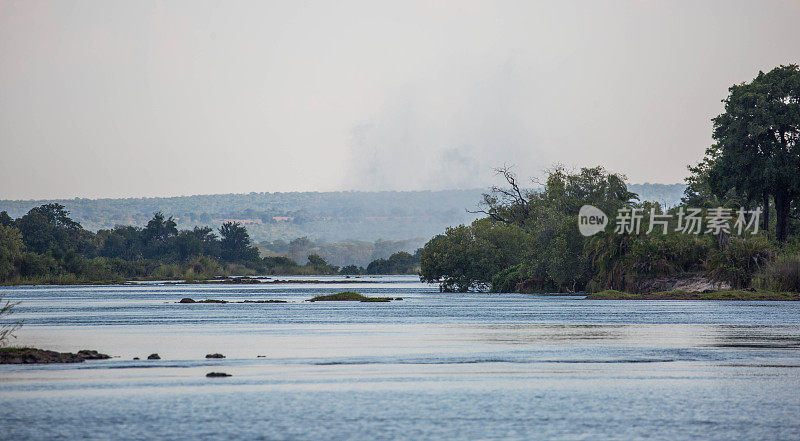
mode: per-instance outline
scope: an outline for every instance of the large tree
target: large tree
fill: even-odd
[[[26,214],[13,222],[22,234],[24,243],[29,251],[41,254],[50,253],[59,258],[69,253],[89,254],[94,252],[95,246],[93,235],[82,229],[81,225],[69,217],[69,213],[64,206],[57,203],[50,203],[32,209]]]
[[[22,236],[18,229],[12,226],[8,226],[0,225],[0,282],[11,280],[16,276],[17,270],[17,265],[23,254],[25,247],[23,243]]]
[[[250,261],[258,259],[259,255],[258,251],[255,247],[251,246],[251,241],[246,228],[238,222],[224,222],[218,230],[221,237],[220,243],[222,259],[233,262]]]
[[[730,94],[725,101],[725,112],[713,119],[715,144],[707,150],[704,162],[708,163],[707,178],[713,192],[720,197],[734,188],[738,194],[763,206],[767,212],[770,195],[774,201],[776,213],[776,238],[782,242],[787,239],[789,219],[791,215],[792,206],[800,196],[800,147],[797,142],[800,137],[800,70],[797,65],[779,66],[768,73],[760,72],[752,82],[734,85],[729,90]]]

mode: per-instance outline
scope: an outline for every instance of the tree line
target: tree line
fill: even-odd
[[[498,170],[506,185],[493,188],[483,196],[481,213],[484,217],[470,224],[451,228],[429,240],[421,253],[421,276],[424,281],[439,283],[443,291],[486,289],[498,292],[569,292],[611,289],[636,292],[643,289],[649,279],[694,273],[735,288],[760,288],[781,291],[800,291],[800,134],[800,70],[796,64],[761,73],[751,82],[731,86],[724,113],[714,119],[714,142],[700,163],[691,167],[681,205],[667,209],[652,202],[640,202],[637,194],[628,190],[624,176],[597,167],[571,172],[560,166],[550,171],[545,182],[534,182],[535,191],[524,189],[510,168]],[[594,205],[610,216],[628,209],[667,214],[670,218],[666,234],[647,234],[649,219],[639,231],[622,232],[604,231],[586,238],[578,230],[578,211],[585,204]],[[689,208],[699,208],[705,213],[718,206],[731,216],[740,208],[762,211],[760,232],[735,237],[724,231],[702,231],[695,235],[676,232],[679,215]]]
[[[246,228],[237,222],[225,222],[216,230],[206,227],[179,230],[173,218],[157,211],[144,227],[118,226],[93,232],[83,229],[80,223],[72,219],[64,206],[58,203],[48,203],[31,209],[28,213],[16,219],[11,218],[6,211],[0,212],[0,283],[72,283],[111,282],[135,279],[180,279],[191,280],[233,275],[291,274],[338,274],[340,269],[314,254],[308,255],[308,261],[303,266],[288,257],[278,256],[260,257],[258,249],[253,245]],[[371,264],[366,268],[357,267],[344,269],[346,274],[372,274],[379,270],[409,272],[413,266]],[[405,262],[409,253],[395,254],[387,260]]]

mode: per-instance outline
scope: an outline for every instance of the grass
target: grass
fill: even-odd
[[[757,273],[753,279],[753,286],[764,290],[800,292],[800,254],[786,254],[778,257]]]
[[[308,302],[325,301],[349,301],[372,302],[387,302],[391,301],[391,298],[383,297],[368,297],[358,293],[349,291],[334,294],[317,296],[307,300]]]
[[[740,301],[796,301],[800,300],[800,293],[778,292],[763,290],[734,290],[693,293],[678,290],[649,293],[634,294],[613,290],[608,290],[588,295],[585,299],[594,300],[717,300]]]

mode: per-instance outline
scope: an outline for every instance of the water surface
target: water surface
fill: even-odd
[[[5,411],[0,439],[139,439],[151,437],[185,440],[228,438],[273,439],[721,439],[800,439],[800,304],[791,302],[589,301],[580,297],[497,294],[444,294],[412,277],[366,277],[356,284],[327,283],[342,278],[323,278],[323,283],[239,285],[164,285],[0,288],[1,296],[22,302],[16,315],[26,322],[15,343],[68,352],[95,348],[116,358],[79,364],[0,366],[0,405]],[[302,302],[313,296],[348,289],[372,296],[403,297],[390,303]],[[232,301],[278,299],[289,303],[259,304],[176,304],[182,297],[222,299]],[[231,378],[211,379],[204,376],[213,370],[231,373]],[[204,355],[216,351],[228,356],[223,360],[206,360]],[[163,360],[131,360],[157,351]]]

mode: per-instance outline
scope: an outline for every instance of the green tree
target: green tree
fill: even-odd
[[[592,266],[584,251],[587,239],[578,232],[578,213],[581,206],[588,204],[599,208],[608,215],[613,216],[620,208],[630,205],[638,196],[627,189],[624,176],[607,172],[602,167],[583,168],[576,172],[568,172],[564,167],[558,166],[549,172],[542,189],[522,191],[513,173],[506,169],[499,170],[508,184],[508,188],[494,188],[492,194],[484,196],[485,213],[500,222],[510,225],[516,225],[525,230],[530,237],[521,265],[515,272],[515,277],[522,276],[530,281],[527,290],[555,290],[561,292],[570,292],[582,289],[592,276]]]
[[[117,226],[110,230],[101,230],[97,232],[97,237],[101,243],[100,254],[105,257],[114,258],[120,258],[131,261],[142,259],[144,251],[143,248],[142,229],[132,226]]]
[[[172,216],[166,219],[162,212],[156,212],[151,220],[147,224],[143,230],[142,235],[145,243],[148,243],[152,241],[163,241],[178,235],[177,225]]]
[[[246,228],[239,223],[235,222],[224,222],[218,230],[221,237],[220,243],[221,255],[223,259],[231,262],[252,261],[258,259],[259,256],[257,248],[251,246],[250,238]]]
[[[1,212],[0,213],[0,225],[5,226],[13,226],[14,224],[14,220],[8,215],[7,211],[3,211]]]
[[[176,238],[176,244],[178,255],[181,260],[188,260],[194,257],[205,255],[215,256],[218,252],[219,242],[212,229],[208,227],[195,227],[191,230],[184,230],[179,232]]]
[[[340,274],[345,275],[355,275],[364,274],[365,272],[364,268],[361,268],[355,265],[350,264],[352,265],[347,265],[342,267],[340,270]]]
[[[444,234],[437,235],[423,246],[420,258],[421,268],[420,272],[421,280],[430,283],[439,283],[442,291],[449,292],[453,291],[464,292],[474,289],[484,289],[489,286],[494,275],[505,268],[517,264],[525,253],[526,233],[516,225],[504,225],[487,218],[474,221],[470,226],[460,226],[447,229]]]
[[[323,258],[316,254],[312,254],[307,257],[308,261],[305,265],[310,268],[317,274],[336,274],[339,270],[338,266],[331,265]]]
[[[164,214],[160,212],[156,212],[141,232],[141,241],[143,245],[143,254],[149,258],[163,258],[171,254],[175,255],[175,240],[178,234],[177,225],[172,216],[165,218]]]
[[[22,257],[25,248],[20,231],[16,227],[0,225],[0,281],[9,281],[17,277],[18,273],[18,268],[19,262]]]
[[[713,136],[716,143],[706,150],[707,174],[706,180],[715,194],[721,196],[733,188],[749,201],[757,201],[767,212],[769,195],[774,200],[776,217],[776,238],[781,242],[786,242],[792,209],[800,194],[800,93],[800,70],[797,65],[779,66],[767,73],[760,72],[753,81],[732,86],[725,101],[725,111],[714,119]]]
[[[61,227],[69,229],[80,229],[82,228],[80,224],[69,217],[69,211],[67,211],[63,205],[56,203],[50,203],[31,209],[29,213],[36,213],[42,215],[46,220],[50,224],[57,227]]]
[[[70,252],[89,254],[96,252],[97,244],[93,234],[82,229],[79,223],[69,218],[69,213],[61,204],[53,203],[33,208],[26,214],[13,223],[22,233],[23,240],[28,250],[39,254],[50,253],[59,258]]]

